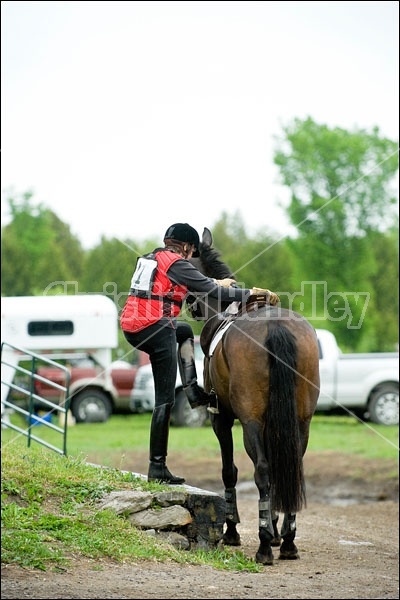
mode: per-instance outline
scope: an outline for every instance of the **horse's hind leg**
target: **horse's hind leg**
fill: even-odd
[[[236,546],[240,546],[241,542],[239,533],[237,531],[237,525],[240,521],[237,505],[236,492],[236,486],[238,474],[238,469],[234,463],[233,452],[233,445],[232,428],[234,420],[227,417],[221,410],[221,414],[211,414],[211,420],[212,426],[220,445],[222,464],[222,478],[225,490],[226,510],[226,530],[223,536],[223,542],[227,545]]]
[[[280,549],[279,559],[284,560],[291,560],[299,558],[298,550],[294,542],[296,534],[296,513],[287,513],[284,517],[281,530],[281,536],[283,540]],[[309,434],[310,419],[306,419],[299,422],[300,436],[303,457],[306,450],[308,442]]]
[[[282,539],[282,543],[280,547],[280,552],[279,559],[284,560],[291,560],[299,558],[298,550],[294,542],[296,535],[296,513],[285,513],[280,535]],[[299,423],[301,447],[303,457],[306,450],[308,442],[310,420],[305,420],[300,422]]]
[[[272,522],[274,534],[274,538],[271,541],[271,546],[278,547],[280,546],[281,542],[281,537],[278,531],[278,526],[279,514],[278,514],[274,511],[272,511]]]
[[[272,565],[274,559],[271,545],[274,538],[274,531],[272,519],[272,513],[270,501],[270,497],[266,495],[259,500],[259,536],[260,544],[256,554],[256,562],[266,565]]]
[[[280,552],[279,559],[284,560],[291,560],[299,558],[298,550],[294,542],[296,534],[296,514],[292,513],[287,513],[284,517],[281,530],[281,535],[283,540],[280,548]]]
[[[277,531],[277,516],[271,505],[269,468],[265,453],[263,435],[263,429],[259,422],[255,421],[250,421],[243,425],[244,439],[245,448],[253,463],[255,468],[254,476],[255,482],[259,492],[259,536],[260,544],[256,556],[256,562],[266,565],[273,565],[273,554],[271,544],[279,545],[279,535]]]

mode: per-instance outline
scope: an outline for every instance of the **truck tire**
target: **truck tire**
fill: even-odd
[[[180,427],[200,427],[204,425],[208,418],[207,406],[203,406],[193,409],[191,408],[183,390],[176,391],[175,402],[171,412],[171,424]]]
[[[368,407],[368,417],[371,422],[382,425],[398,425],[399,421],[399,388],[394,384],[384,384],[376,390],[371,396]]]
[[[77,423],[83,423],[104,422],[108,420],[112,412],[112,404],[108,395],[101,390],[90,388],[85,388],[74,395],[72,399],[71,408],[72,413],[75,418]]]

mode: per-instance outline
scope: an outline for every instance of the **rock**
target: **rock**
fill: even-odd
[[[154,528],[159,530],[166,529],[173,529],[183,527],[192,522],[192,518],[190,512],[182,506],[176,505],[164,508],[144,510],[130,515],[128,517],[129,521],[135,526],[144,529]]]
[[[142,511],[150,506],[153,500],[153,495],[149,492],[125,490],[123,491],[111,492],[101,505],[100,510],[110,509],[115,511],[118,514],[123,514],[127,515],[141,511]]]
[[[226,511],[226,504],[225,499],[216,493],[185,485],[178,490],[174,489],[160,492],[128,491],[119,491],[110,493],[101,503],[100,510],[111,509],[119,515],[127,517],[132,525],[157,535],[163,532],[163,537],[168,538],[164,533],[169,531],[181,537],[173,536],[174,542],[170,542],[176,547],[185,548],[197,547],[207,549],[217,547],[222,538]],[[182,542],[182,535],[186,542]]]
[[[169,544],[180,550],[190,550],[190,543],[187,537],[178,533],[170,531],[161,531],[157,533],[157,538],[160,538],[164,542]]]

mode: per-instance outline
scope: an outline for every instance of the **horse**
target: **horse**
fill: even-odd
[[[274,558],[272,547],[279,546],[279,559],[298,559],[299,555],[295,542],[296,530],[296,515],[306,504],[306,495],[303,459],[308,444],[310,425],[319,395],[319,349],[315,330],[303,316],[291,310],[268,304],[268,298],[258,298],[249,305],[245,305],[235,314],[231,314],[227,305],[205,296],[188,297],[189,310],[194,318],[204,322],[200,338],[204,355],[204,379],[206,391],[216,393],[218,410],[210,408],[210,420],[220,445],[226,514],[222,535],[222,544],[240,547],[241,541],[237,526],[240,521],[237,503],[236,489],[238,470],[235,464],[232,428],[236,419],[241,423],[245,449],[254,466],[254,479],[259,495],[258,505],[259,517],[258,537],[260,542],[255,558],[257,563],[272,565]],[[213,248],[211,230],[204,228],[200,248],[200,256],[190,260],[204,275],[218,279],[235,278],[228,266],[221,260],[219,251]],[[210,342],[217,329],[221,333],[214,337],[213,349],[210,356]],[[279,513],[284,514],[280,532],[278,528]]]

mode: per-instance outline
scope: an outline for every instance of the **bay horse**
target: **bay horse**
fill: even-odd
[[[259,547],[255,558],[258,563],[271,566],[274,558],[271,546],[280,546],[279,559],[295,559],[300,556],[294,542],[296,534],[296,515],[306,504],[306,493],[303,466],[303,457],[308,444],[310,424],[315,410],[319,394],[319,352],[315,330],[304,317],[290,310],[257,301],[250,306],[241,308],[237,315],[225,315],[230,323],[218,341],[214,338],[214,347],[210,357],[210,342],[214,331],[223,327],[225,305],[206,296],[188,297],[189,310],[195,319],[204,321],[200,340],[205,357],[204,380],[205,389],[216,393],[219,413],[210,415],[211,424],[219,442],[222,461],[222,478],[226,503],[226,516],[222,541],[225,545],[239,546],[241,542],[237,527],[240,522],[236,497],[238,470],[235,464],[232,430],[235,419],[241,422],[245,449],[254,465],[254,480],[259,492]],[[200,256],[190,260],[204,275],[218,279],[235,278],[230,269],[220,258],[220,253],[212,247],[212,233],[205,227],[200,246]],[[278,529],[279,512],[284,514],[280,533]]]

